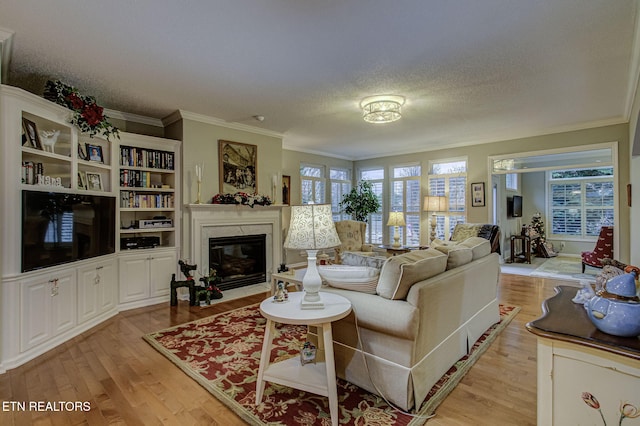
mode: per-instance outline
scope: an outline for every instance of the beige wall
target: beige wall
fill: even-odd
[[[620,124],[610,126],[511,140],[471,146],[422,152],[414,154],[393,156],[357,161],[355,163],[355,170],[377,166],[387,168],[392,165],[407,164],[418,162],[422,165],[424,171],[428,170],[429,161],[464,157],[468,159],[468,182],[486,182],[487,203],[485,207],[469,207],[468,216],[468,221],[482,223],[490,221],[490,178],[488,168],[488,157],[490,156],[585,145],[608,142],[618,142],[618,179],[619,187],[622,191],[630,181],[629,144],[629,124]],[[627,204],[626,196],[620,196],[619,201],[619,234],[620,252],[618,258],[622,261],[629,261],[630,251],[630,210]],[[426,233],[428,226],[428,215],[423,212],[422,223],[422,240],[425,241]],[[427,194],[427,174],[423,172],[422,185],[423,194]]]
[[[201,187],[201,199],[203,203],[209,202],[214,195],[220,192],[218,168],[218,140],[224,140],[257,145],[258,158],[257,171],[257,193],[272,196],[272,179],[274,175],[281,176],[282,164],[282,142],[280,138],[238,129],[229,128],[205,122],[183,119],[167,127],[165,136],[182,140],[182,204],[193,204],[197,198],[197,186],[194,173],[195,165],[204,163],[204,168]],[[182,225],[182,240],[180,257],[190,259],[190,234],[189,236],[190,219],[189,212],[183,208]],[[281,202],[281,194],[276,194],[276,202]]]

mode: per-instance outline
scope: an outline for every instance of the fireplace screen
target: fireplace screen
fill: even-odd
[[[226,290],[266,282],[266,234],[226,237],[209,239],[209,267],[215,269],[222,282],[217,286],[222,290]]]

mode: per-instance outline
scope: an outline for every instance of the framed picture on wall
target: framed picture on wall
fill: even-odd
[[[485,206],[485,182],[480,182],[478,183],[471,183],[471,187],[472,207],[480,207]]]
[[[253,194],[257,192],[257,146],[249,144],[222,140],[219,140],[219,179],[220,193],[229,193],[244,192],[248,194]]]
[[[282,177],[282,202],[285,206],[290,204],[290,180],[291,180],[290,176],[284,175]]]

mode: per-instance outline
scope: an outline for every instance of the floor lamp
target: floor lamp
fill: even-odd
[[[442,196],[425,196],[424,201],[423,210],[428,212],[432,212],[431,220],[431,224],[430,243],[436,238],[436,219],[437,221],[436,213],[446,211],[447,207],[446,197]]]
[[[399,240],[400,239],[398,227],[401,226],[406,226],[403,212],[390,212],[388,221],[387,226],[394,226],[394,241],[392,245],[393,248],[398,248],[401,246]]]
[[[289,227],[289,231],[284,243],[284,249],[306,250],[308,263],[306,271],[302,281],[305,294],[301,302],[301,309],[323,309],[324,305],[319,293],[322,283],[316,264],[316,257],[318,250],[333,248],[339,246],[341,242],[336,232],[332,214],[331,205],[312,204],[312,205],[291,206],[291,219]]]

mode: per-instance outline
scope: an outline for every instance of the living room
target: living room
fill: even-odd
[[[439,161],[462,160],[466,162],[466,189],[473,183],[485,183],[485,199],[483,205],[472,206],[470,193],[466,197],[465,220],[470,223],[491,223],[497,217],[502,231],[502,261],[506,263],[510,256],[509,237],[520,234],[522,225],[530,223],[532,214],[541,211],[545,223],[550,221],[547,200],[531,188],[546,188],[548,184],[544,177],[549,168],[539,171],[517,171],[521,187],[515,191],[493,192],[493,181],[500,182],[505,173],[496,173],[492,162],[500,158],[577,152],[605,144],[612,149],[611,163],[615,168],[614,189],[615,258],[625,263],[640,265],[640,241],[631,237],[640,229],[640,211],[627,189],[633,192],[640,181],[640,132],[638,122],[640,107],[640,92],[638,88],[637,49],[628,51],[629,70],[621,78],[619,68],[617,78],[624,81],[624,93],[615,92],[619,99],[610,115],[588,120],[575,119],[569,124],[535,128],[512,128],[516,119],[494,117],[489,120],[497,131],[482,133],[480,127],[471,127],[449,143],[436,129],[434,139],[443,139],[434,145],[413,135],[411,148],[399,142],[396,147],[393,129],[378,127],[373,131],[365,127],[366,136],[337,142],[338,148],[326,142],[327,151],[319,149],[324,143],[312,144],[313,137],[300,134],[294,122],[284,132],[281,122],[271,128],[269,122],[276,115],[265,112],[264,103],[242,109],[235,104],[227,110],[217,105],[219,115],[206,108],[198,109],[175,102],[171,114],[164,114],[166,102],[151,115],[118,111],[115,92],[123,98],[143,97],[131,87],[111,87],[94,92],[88,82],[91,78],[64,67],[48,74],[29,75],[23,71],[29,68],[25,63],[7,65],[6,59],[0,68],[4,77],[12,74],[12,80],[3,77],[3,84],[26,88],[40,96],[42,84],[48,77],[71,81],[90,93],[96,93],[98,102],[106,101],[111,123],[125,132],[150,136],[179,142],[180,172],[175,183],[179,190],[181,203],[176,212],[175,249],[181,259],[198,259],[192,236],[193,212],[198,210],[197,201],[208,204],[214,195],[221,192],[223,178],[218,167],[221,163],[219,141],[232,141],[257,147],[257,192],[274,198],[275,205],[281,207],[282,222],[278,224],[276,241],[283,243],[291,212],[288,205],[301,205],[303,181],[300,171],[302,165],[320,166],[328,171],[332,168],[350,171],[352,184],[357,183],[359,174],[364,170],[381,169],[388,173],[382,181],[383,188],[391,187],[389,174],[395,166],[419,165],[422,170],[419,180],[421,198],[428,194],[430,166]],[[141,342],[140,335],[240,306],[223,298],[221,307],[190,313],[184,301],[167,315],[168,296],[162,305],[124,310],[98,327],[102,334],[100,343],[93,340],[97,334],[87,331],[58,347],[0,376],[1,400],[44,400],[48,390],[45,381],[56,380],[58,388],[50,394],[63,399],[66,377],[55,372],[66,371],[74,387],[105,390],[109,401],[101,407],[98,423],[106,418],[128,419],[133,422],[157,421],[155,410],[169,423],[182,419],[225,422],[216,417],[219,413],[231,423],[243,424],[219,402],[211,402],[209,394],[187,380],[181,371],[169,371],[168,365]],[[518,382],[518,374],[526,377],[512,388],[525,393],[517,396],[519,406],[532,405],[523,424],[535,424],[535,339],[524,330],[524,324],[541,316],[540,302],[553,294],[553,287],[558,283],[551,280],[507,277],[508,283],[501,283],[500,292],[506,298],[499,301],[523,308],[506,333],[515,336],[513,341],[502,340],[501,346],[484,356],[486,364],[475,364],[487,374],[499,374],[490,363],[500,358],[499,349],[518,365],[527,365],[526,369],[505,370],[512,381]],[[440,419],[429,420],[433,424],[464,424],[470,419],[463,414],[465,396],[482,399],[480,394],[489,390],[466,381],[439,410]],[[596,238],[591,235],[585,239],[549,239],[560,253],[578,258],[581,251],[592,249]],[[406,103],[403,107],[403,119],[411,120],[412,108],[427,102],[421,97],[426,89],[414,90],[407,84]],[[523,217],[519,218],[508,217],[506,211],[507,199],[515,194],[524,195]],[[431,212],[419,211],[420,245],[429,245]],[[380,214],[384,223],[381,244],[390,244],[392,230],[384,225],[393,208],[389,199],[384,198]],[[362,126],[378,126],[362,122],[360,98],[347,101],[341,98],[338,103],[350,105],[339,114],[354,114]],[[169,400],[173,383],[196,398],[190,402],[188,397],[178,396],[175,410]],[[149,380],[142,393],[154,394],[146,403],[143,396],[135,394],[133,382],[128,382],[127,373],[135,383]],[[293,261],[294,253],[273,252],[270,263],[276,266],[283,261]],[[284,177],[289,177],[289,204],[283,207],[280,189]],[[632,47],[636,46],[638,29],[634,25],[626,27],[624,34]],[[29,31],[17,31],[12,42],[16,54],[24,49],[21,38]],[[73,398],[95,400],[100,397],[93,390],[75,393]],[[75,362],[80,362],[80,370],[92,371],[81,378],[71,373]],[[174,95],[180,90],[178,77],[173,81],[157,80],[158,86],[174,84]],[[502,412],[512,403],[509,396],[502,396],[498,403]],[[467,111],[459,116],[459,123],[465,123],[476,108],[469,106]],[[499,420],[508,419],[509,424],[517,423],[517,415],[501,413]],[[522,115],[547,115],[539,105]],[[145,363],[150,357],[154,368],[166,370],[163,374],[151,372]],[[91,352],[85,360],[78,361],[68,353],[76,355],[84,351]],[[307,101],[307,108],[314,110],[313,102],[322,103],[322,95]],[[120,358],[110,346],[121,346],[126,354]],[[286,110],[280,98],[274,97],[271,104]],[[13,29],[11,23],[0,17],[0,26]],[[580,100],[563,108],[579,110]],[[450,126],[450,117],[459,113],[441,112]],[[249,95],[242,95],[240,103],[252,104]],[[302,120],[311,128],[316,126],[312,117]],[[131,368],[119,369],[118,363],[132,362]],[[176,409],[190,412],[185,418],[176,414]],[[2,237],[14,232],[6,227],[0,233]],[[638,5],[630,3],[625,5],[637,13]],[[4,261],[0,266],[0,272],[8,276]],[[125,407],[109,413],[109,405]],[[196,405],[213,404],[199,412]],[[151,390],[156,379],[162,389]],[[5,178],[5,194],[12,182]],[[331,201],[331,192],[326,190],[325,201]],[[369,153],[366,139],[371,135],[371,149]],[[137,359],[130,354],[137,351],[143,355]],[[492,399],[483,399],[481,404],[490,405]],[[467,376],[466,380],[484,380],[474,376]],[[141,405],[147,404],[140,414],[135,412]],[[12,326],[3,320],[3,330]],[[498,382],[509,387],[509,379]],[[316,127],[330,127],[324,121]],[[185,66],[185,73],[196,72]],[[149,376],[139,375],[132,370],[137,370]],[[18,415],[2,413],[0,417]],[[340,154],[340,143],[343,147],[344,156]],[[110,354],[101,358],[100,351]],[[391,90],[388,84],[379,88]],[[334,127],[341,127],[339,118]],[[7,51],[6,41],[1,52]],[[181,273],[174,264],[172,270]],[[597,101],[581,99],[584,103]],[[260,211],[257,205],[251,212]],[[146,77],[151,81],[152,71]],[[3,303],[13,300],[5,297]],[[462,76],[457,80],[464,85]],[[247,80],[259,79],[255,75]],[[207,95],[213,99],[217,93]],[[514,22],[518,14],[513,12]],[[430,115],[422,110],[419,114]],[[484,96],[492,94],[490,89]],[[8,279],[16,280],[12,274]]]

